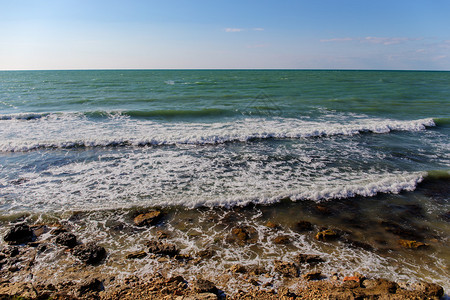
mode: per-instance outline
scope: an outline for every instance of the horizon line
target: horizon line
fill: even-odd
[[[329,68],[78,68],[71,69],[69,68],[67,69],[1,69],[0,72],[21,71],[272,71],[270,70],[277,71],[333,71],[402,71],[435,72],[449,72],[450,70],[442,69],[388,69],[344,68],[335,68],[337,69]]]

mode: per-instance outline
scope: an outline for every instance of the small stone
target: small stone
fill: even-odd
[[[138,251],[130,253],[126,255],[126,259],[139,259],[143,258],[147,256],[147,253],[146,252],[142,250],[143,251]]]
[[[414,240],[406,240],[400,239],[399,242],[400,246],[404,247],[402,248],[413,249],[421,249],[426,248],[430,245],[420,242],[418,242]]]
[[[59,245],[69,247],[67,248],[72,248],[76,246],[77,244],[77,239],[75,235],[74,234],[67,232],[66,232],[58,234],[55,239],[55,243]]]
[[[59,224],[55,224],[55,228],[50,231],[50,234],[54,235],[58,235],[65,232],[68,232],[67,227],[66,229],[63,225]]]
[[[169,236],[169,234],[161,230],[158,230],[157,233],[157,239],[161,240],[162,239],[167,239]]]
[[[360,281],[360,277],[356,276],[345,276],[343,279],[344,282],[349,281],[354,281],[359,283]]]
[[[243,241],[247,240],[248,239],[248,235],[246,231],[242,228],[235,228],[233,229],[232,230],[232,234],[237,237],[238,240]]]
[[[311,231],[313,228],[312,224],[310,222],[301,220],[303,221],[296,222],[295,229],[300,232]]]
[[[32,229],[33,233],[36,237],[38,237],[45,233],[49,231],[48,227],[46,225],[40,224],[36,224],[38,225],[34,225],[30,226],[30,229]]]
[[[290,237],[285,235],[282,235],[275,237],[273,241],[276,244],[283,244],[285,245],[290,243],[291,241]]]
[[[258,286],[259,284],[259,282],[253,278],[252,278],[248,280],[249,283],[255,286]]]
[[[298,264],[303,264],[308,263],[306,264],[314,265],[321,262],[325,262],[324,261],[319,255],[307,254],[298,254],[295,258],[296,262],[300,263]]]
[[[161,219],[162,215],[161,211],[155,210],[154,210],[147,213],[138,215],[134,219],[134,224],[137,226],[147,226],[154,225]]]
[[[270,221],[268,221],[265,225],[266,227],[274,229],[279,227],[278,226],[278,225]]]
[[[299,276],[297,267],[294,263],[278,261],[275,261],[274,264],[274,270],[279,273],[286,277],[297,277]]]
[[[87,264],[93,265],[97,264],[101,261],[106,257],[106,249],[92,242],[89,243],[79,245],[74,248],[72,254],[83,262]]]
[[[193,283],[192,287],[193,291],[199,293],[210,293],[217,294],[218,292],[218,290],[216,286],[210,281],[203,279],[198,279]]]
[[[196,295],[192,298],[186,298],[186,300],[192,299],[193,300],[214,300],[218,299],[218,296],[216,294],[212,293],[200,293]],[[183,299],[185,299],[184,297]]]
[[[238,244],[243,245],[251,243],[255,243],[257,240],[257,234],[256,230],[252,227],[248,226],[240,226],[232,229],[231,234],[227,237],[227,241],[229,242],[233,242]]]
[[[245,273],[247,272],[247,268],[246,270],[245,266],[238,264],[236,264],[232,266],[228,269],[233,273]]]
[[[95,278],[91,279],[89,279],[82,282],[79,287],[78,290],[79,297],[80,296],[84,296],[89,293],[94,293],[102,291],[104,289],[103,284],[99,279]]]
[[[306,280],[310,281],[315,280],[321,280],[323,277],[321,273],[322,272],[310,272],[308,273],[303,275],[302,277]]]
[[[327,215],[331,214],[331,211],[327,206],[319,204],[315,207],[316,212],[321,213],[319,214]]]
[[[203,249],[205,250],[201,250],[196,254],[200,257],[204,259],[207,259],[213,257],[215,255],[215,251],[211,249]]]
[[[315,237],[317,240],[324,241],[328,241],[336,239],[338,236],[338,234],[334,231],[330,229],[326,229],[326,230],[321,231],[317,233]]]
[[[172,257],[178,254],[179,254],[179,249],[177,249],[175,245],[152,240],[152,241],[147,242],[148,249],[150,253],[151,253],[170,256]]]
[[[4,237],[4,241],[11,245],[24,244],[33,241],[34,237],[33,231],[30,228],[27,224],[17,224],[9,229],[9,230]]]

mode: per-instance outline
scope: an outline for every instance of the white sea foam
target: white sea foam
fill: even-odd
[[[272,119],[256,118],[248,118],[225,122],[209,123],[177,122],[167,123],[148,120],[136,120],[120,114],[111,115],[109,119],[100,121],[92,120],[81,114],[67,114],[32,114],[8,116],[3,116],[0,120],[0,151],[7,152],[27,151],[45,148],[102,147],[124,145],[140,146],[149,145],[168,145],[185,144],[200,145],[217,144],[231,142],[246,142],[250,140],[274,138],[283,139],[295,139],[328,136],[344,135],[348,136],[366,132],[377,133],[387,133],[393,131],[419,131],[435,125],[433,119],[426,119],[402,121],[386,119],[354,118],[347,119],[343,118],[332,121],[313,121],[289,118],[276,118]]]

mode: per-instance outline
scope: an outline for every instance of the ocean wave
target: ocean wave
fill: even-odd
[[[436,125],[432,118],[426,119],[403,121],[384,119],[357,119],[339,122],[321,121],[308,121],[291,118],[244,118],[233,121],[208,123],[178,122],[157,122],[150,120],[136,120],[122,114],[118,115],[111,115],[108,121],[95,121],[88,119],[85,115],[65,114],[35,115],[22,115],[21,118],[34,118],[34,122],[21,122],[19,117],[14,124],[0,128],[0,135],[3,139],[0,143],[0,151],[5,152],[30,151],[40,149],[60,149],[102,147],[133,146],[137,147],[186,144],[187,145],[209,145],[269,139],[294,139],[336,136],[349,136],[364,133],[388,133],[392,131],[419,131]]]

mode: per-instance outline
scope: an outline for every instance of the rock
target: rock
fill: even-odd
[[[154,210],[147,213],[138,215],[134,219],[134,224],[137,226],[147,226],[154,225],[161,219],[162,215],[161,211],[155,210]]]
[[[88,279],[82,282],[79,287],[78,290],[78,295],[81,296],[86,296],[86,294],[97,293],[103,290],[104,290],[103,283],[99,279],[95,278],[91,279]]]
[[[210,281],[203,279],[198,279],[193,283],[192,287],[193,291],[197,293],[210,293],[217,294],[218,292],[218,290],[216,286]]]
[[[326,241],[335,240],[338,236],[338,234],[334,231],[330,229],[326,229],[326,230],[321,231],[316,234],[315,238],[318,240],[322,241]]]
[[[175,256],[179,254],[179,250],[175,245],[161,242],[159,241],[152,240],[152,241],[147,242],[148,249],[150,253],[158,254],[162,255],[166,255],[171,257]]]
[[[161,230],[158,230],[157,233],[157,239],[161,240],[162,239],[166,239],[170,236],[169,235],[168,233]]]
[[[440,218],[445,221],[448,222],[450,222],[450,211],[448,211],[445,213],[440,215]]]
[[[65,233],[60,233],[60,234],[56,236],[55,241],[56,244],[70,248],[72,248],[76,246],[77,244],[77,239],[75,235],[71,233],[67,232],[63,232]]]
[[[211,249],[203,249],[205,250],[201,250],[196,254],[200,257],[204,259],[207,259],[213,257],[215,255],[215,251]]]
[[[14,257],[20,254],[20,251],[18,247],[16,246],[8,246],[10,247],[5,247],[2,249],[0,254],[3,254],[3,258],[8,257]]]
[[[290,237],[286,235],[282,235],[275,237],[273,241],[276,244],[283,244],[285,245],[290,243],[291,241]]]
[[[371,252],[375,250],[372,246],[366,243],[354,240],[349,238],[342,239],[342,241],[347,244],[350,248],[358,248],[366,250]]]
[[[233,273],[245,273],[247,272],[247,268],[246,270],[245,266],[238,264],[236,264],[232,266],[228,269]]]
[[[285,287],[280,287],[278,291],[278,295],[280,298],[281,299],[294,299],[298,296],[297,295],[289,290],[289,288]]]
[[[297,222],[295,226],[295,230],[301,232],[309,231],[313,230],[313,227],[311,223],[307,221],[302,221],[304,220]]]
[[[126,255],[126,259],[139,259],[143,258],[147,256],[147,253],[144,251],[135,251],[137,252],[133,252]]]
[[[50,232],[50,234],[54,235],[58,235],[65,232],[68,232],[67,227],[66,229],[63,225],[59,224],[56,224],[55,227],[57,228],[52,229]]]
[[[405,240],[401,239],[400,241],[399,239],[399,243],[403,248],[412,249],[421,249],[426,248],[430,245],[420,242],[419,242],[412,240]]]
[[[413,240],[417,239],[421,239],[423,238],[422,233],[421,235],[419,231],[409,228],[405,228],[402,226],[396,223],[388,221],[382,221],[380,226],[383,226],[386,231],[405,239],[413,239]]]
[[[310,272],[306,274],[305,274],[302,276],[304,279],[309,281],[314,280],[321,280],[323,277],[321,273],[322,272]]]
[[[274,264],[274,271],[275,271],[281,274],[285,277],[297,277],[299,276],[298,272],[299,273],[297,266],[293,263],[280,261],[275,261]]]
[[[432,283],[421,282],[414,285],[414,289],[423,293],[427,296],[430,297],[436,297],[440,298],[443,296],[444,292],[443,288],[440,286],[436,284]]]
[[[343,288],[346,289],[356,289],[360,287],[360,283],[352,280],[347,280],[349,281],[344,281],[344,283],[342,285]],[[348,299],[352,299],[354,298],[350,298]]]
[[[25,299],[35,299],[37,298],[37,294],[31,283],[17,282],[13,282],[15,283],[4,283],[0,285],[0,299],[18,299],[16,300]]]
[[[324,261],[319,255],[307,254],[298,254],[295,258],[296,262],[300,264],[304,264],[306,263],[312,265],[322,262],[324,262]]]
[[[196,296],[190,299],[192,300],[214,300],[218,299],[218,296],[216,294],[212,293],[200,293],[196,295],[194,295]],[[185,299],[186,298],[183,298],[183,300]]]
[[[24,244],[33,241],[35,236],[34,236],[33,232],[28,225],[21,223],[23,224],[18,224],[10,228],[9,230],[4,237],[4,241],[11,245]]]
[[[279,227],[278,226],[278,225],[270,221],[268,221],[265,225],[266,227],[274,229]]]
[[[247,226],[239,226],[241,227],[236,227],[232,229],[230,236],[227,239],[228,242],[234,242],[243,245],[251,243],[255,243],[257,240],[257,233],[255,229],[251,227]]]
[[[370,284],[371,288],[371,290],[378,294],[393,294],[397,292],[398,286],[396,283],[385,279],[375,279],[375,282]],[[364,280],[362,285],[367,285],[367,283],[364,283],[368,280]]]
[[[36,237],[40,237],[43,234],[48,232],[49,230],[49,229],[46,225],[42,224],[36,224],[38,225],[34,225],[30,226],[30,228],[33,232],[33,233]]]
[[[87,264],[93,265],[97,264],[103,260],[106,256],[106,249],[92,242],[89,243],[79,245],[73,248],[72,254],[83,262]]]
[[[360,283],[361,279],[359,276],[345,276],[343,279],[344,282],[350,281],[354,281],[355,282]]]
[[[325,215],[330,215],[332,213],[329,207],[326,206],[321,204],[319,204],[315,206],[315,211],[320,214]]]
[[[232,233],[238,240],[243,241],[247,240],[249,237],[246,231],[242,228],[234,228],[233,230],[232,228]]]

